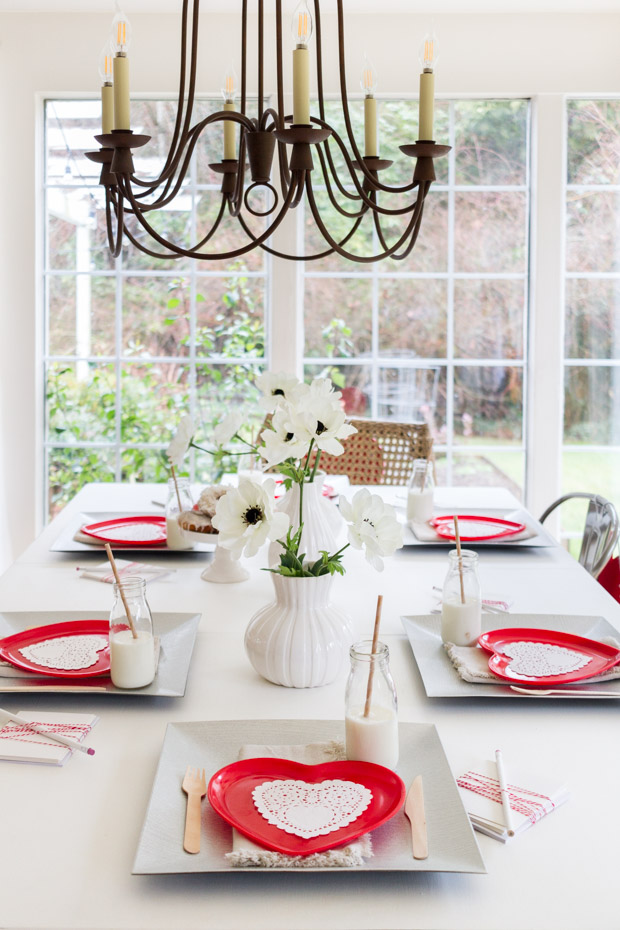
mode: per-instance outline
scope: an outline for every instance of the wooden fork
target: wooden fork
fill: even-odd
[[[201,801],[206,793],[206,787],[205,770],[188,766],[181,786],[187,797],[185,829],[183,848],[187,853],[198,853],[200,849]]]

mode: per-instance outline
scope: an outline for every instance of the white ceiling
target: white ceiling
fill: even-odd
[[[345,11],[369,13],[381,11],[441,14],[459,12],[463,13],[552,12],[558,13],[603,11],[620,12],[620,0],[432,0],[432,10],[429,10],[429,0],[345,0]],[[114,0],[0,0],[0,12],[109,12],[114,10]],[[121,5],[126,14],[150,12],[180,12],[183,0],[123,0]],[[241,9],[241,0],[201,0],[201,9],[206,11],[233,12]],[[322,9],[326,14],[336,7],[335,0],[325,0]],[[297,4],[297,0],[285,0],[284,7],[293,9]],[[264,7],[268,11],[272,10],[272,4],[268,0]],[[251,0],[248,8],[253,11],[257,5]]]

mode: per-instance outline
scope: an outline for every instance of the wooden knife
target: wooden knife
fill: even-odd
[[[422,776],[418,775],[413,781],[408,791],[405,803],[405,813],[409,820],[411,825],[413,859],[427,859],[428,852],[427,832],[425,814]]]

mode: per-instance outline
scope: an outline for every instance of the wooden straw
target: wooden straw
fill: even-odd
[[[454,520],[455,538],[458,560],[458,565],[460,585],[461,603],[465,605],[465,596],[464,587],[463,570],[461,548],[459,529],[458,516],[454,515]]]
[[[172,462],[170,462],[170,467],[176,493],[179,510],[179,512],[183,512],[183,508],[181,502],[177,479],[174,466]]]
[[[421,479],[420,491],[424,491],[427,476],[431,458],[434,440],[431,438],[428,454],[426,461],[425,470]]]
[[[506,782],[503,764],[503,759],[501,751],[499,749],[495,751],[497,773],[501,796],[504,820],[508,836],[513,837],[515,834],[513,823],[512,812],[509,793]]]
[[[370,711],[372,694],[374,671],[374,656],[376,651],[378,640],[383,598],[383,595],[379,595],[377,599],[377,603],[375,620],[372,643],[368,681],[365,706],[363,716],[368,718]]]
[[[133,638],[137,638],[137,634],[135,628],[132,616],[127,603],[123,589],[122,584],[111,548],[109,543],[105,543],[105,549],[113,571],[119,590]]]

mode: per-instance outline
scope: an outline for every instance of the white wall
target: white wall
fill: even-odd
[[[42,519],[39,435],[43,390],[37,358],[41,311],[36,278],[37,251],[41,248],[41,231],[36,222],[36,207],[39,194],[36,157],[42,146],[36,129],[41,93],[98,92],[97,60],[112,16],[88,14],[0,14],[0,173],[3,195],[0,217],[0,278],[3,287],[0,313],[0,495],[0,568],[30,543]],[[438,94],[509,94],[620,93],[618,54],[620,14],[443,15],[433,17],[442,52],[436,77]],[[428,26],[428,18],[416,15],[359,15],[347,17],[348,88],[357,93],[362,56],[366,49],[379,75],[381,94],[417,93],[417,48]],[[131,55],[132,87],[137,92],[170,92],[176,90],[180,23],[178,15],[133,15],[134,38]],[[219,91],[222,75],[232,55],[239,61],[237,15],[214,14],[203,18],[200,40],[199,90],[206,92]],[[335,17],[323,15],[326,91],[337,91],[337,41]],[[273,64],[273,47],[266,54]],[[275,86],[271,76],[265,89]]]

